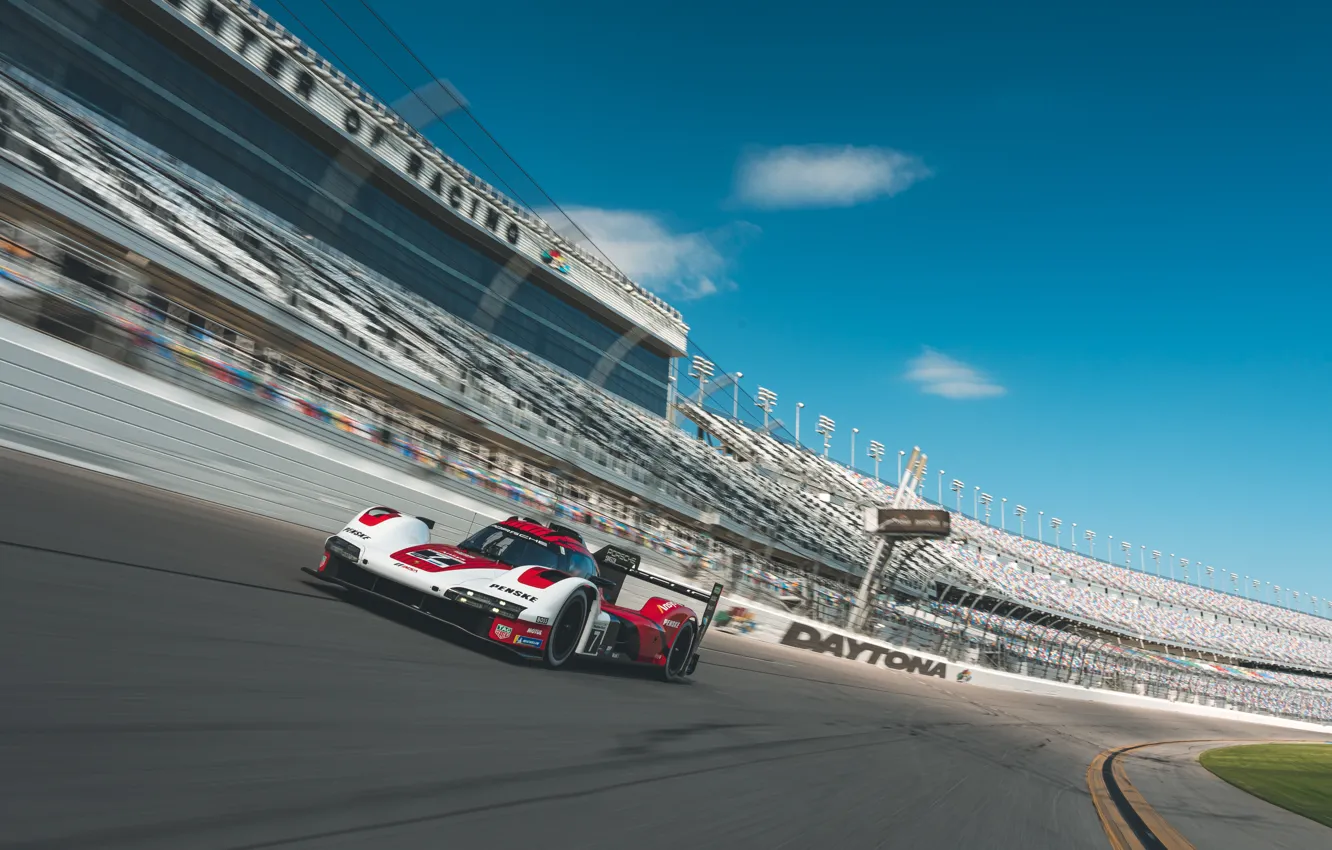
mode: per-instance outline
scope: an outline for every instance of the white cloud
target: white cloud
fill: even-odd
[[[542,215],[568,238],[594,253],[600,253],[635,281],[665,297],[681,300],[694,300],[736,287],[727,275],[733,253],[741,247],[742,242],[758,230],[754,225],[741,222],[717,230],[685,233],[674,232],[657,216],[641,211],[604,209],[592,207],[565,207],[567,214],[594,243],[594,247],[557,212],[546,211]]]
[[[952,399],[968,399],[992,397],[1005,394],[1006,389],[994,382],[974,367],[926,347],[921,354],[908,362],[907,379],[917,384],[922,392]]]
[[[736,195],[743,202],[764,208],[849,207],[884,195],[893,196],[933,173],[919,158],[887,148],[870,147],[809,145],[805,146],[788,146],[752,152],[742,157],[737,170]]]

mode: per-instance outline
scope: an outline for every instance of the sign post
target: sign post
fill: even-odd
[[[868,624],[869,602],[880,567],[890,559],[897,541],[905,539],[943,539],[949,536],[951,515],[945,510],[919,509],[909,507],[917,500],[913,493],[925,474],[927,456],[915,447],[899,481],[892,503],[886,507],[873,505],[865,507],[864,530],[878,538],[867,565],[865,575],[857,591],[849,626],[854,630],[863,631]]]

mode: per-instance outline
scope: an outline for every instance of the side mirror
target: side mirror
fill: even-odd
[[[618,588],[618,583],[613,580],[598,575],[587,577],[587,580],[595,586],[604,590],[614,588]]]

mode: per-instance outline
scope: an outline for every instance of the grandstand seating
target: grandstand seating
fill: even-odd
[[[782,550],[829,566],[852,579],[869,557],[870,541],[860,530],[859,505],[890,500],[893,488],[689,402],[679,410],[719,442],[716,446],[484,333],[487,315],[464,322],[312,239],[55,94],[16,77],[0,76],[0,92],[7,104],[1,156],[60,184],[203,268],[216,272],[403,373],[422,378],[530,436],[532,446],[576,451],[590,468],[614,471],[663,503],[722,513],[727,527],[752,540],[776,541]],[[911,568],[919,579],[943,573],[1016,600],[1156,642],[1306,668],[1332,670],[1332,620],[1099,562],[955,515],[956,543],[929,546]],[[816,583],[754,555],[754,550],[703,538],[696,522],[666,518],[599,490],[567,498],[543,469],[413,414],[391,409],[383,401],[288,358],[275,357],[232,340],[225,355],[262,381],[279,387],[293,407],[316,405],[365,435],[390,431],[404,450],[424,455],[454,452],[486,462],[478,476],[509,476],[535,500],[624,524],[683,557],[701,557],[706,568],[733,569],[754,589],[807,591],[835,616],[845,616],[847,588]]]

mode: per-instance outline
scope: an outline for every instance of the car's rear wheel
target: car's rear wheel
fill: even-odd
[[[564,666],[574,655],[581,637],[588,612],[588,602],[586,594],[579,592],[574,594],[567,600],[554,620],[542,657],[544,664],[550,668],[558,668]]]
[[[696,625],[692,619],[681,625],[663,666],[663,676],[666,681],[678,681],[684,678],[687,670],[693,645]]]

